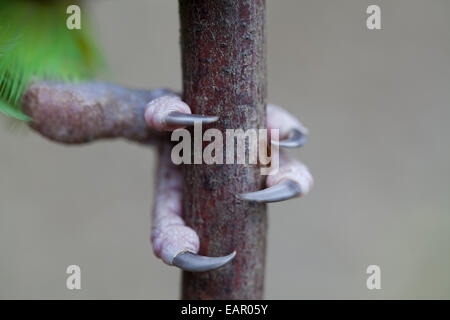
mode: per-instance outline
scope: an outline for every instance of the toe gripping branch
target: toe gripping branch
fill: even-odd
[[[54,141],[69,144],[90,142],[96,139],[119,137],[146,144],[166,137],[149,128],[142,115],[148,102],[159,97],[175,94],[167,90],[156,90],[150,91],[132,90],[105,83],[86,83],[72,84],[45,82],[33,82],[23,96],[23,108],[25,113],[34,120],[29,125],[37,132]],[[232,261],[237,252],[223,257],[210,257],[200,256],[188,251],[181,251],[172,259],[171,264],[188,271],[198,272],[216,269]],[[300,185],[292,180],[285,180],[271,187],[259,191],[237,195],[242,201],[269,202],[286,200],[300,195],[301,191]],[[203,124],[212,123],[218,120],[217,116],[190,115],[178,112],[171,112],[165,120],[168,125],[182,125],[189,126],[199,122]],[[286,148],[300,147],[306,142],[306,136],[298,129],[292,129],[286,139],[276,142],[280,146]]]
[[[230,254],[226,256],[218,257],[211,257],[198,255],[194,253],[190,252],[184,252],[180,253],[173,259],[172,264],[177,267],[183,270],[193,272],[200,272],[213,270],[221,267],[227,264],[232,261],[236,254],[236,250]]]
[[[184,251],[176,255],[171,264],[183,270],[193,272],[203,272],[217,269],[231,262],[236,255],[236,250],[227,256],[215,257],[202,256],[188,251]],[[258,202],[263,203],[277,202],[291,199],[301,195],[301,187],[296,181],[287,179],[274,186],[258,191],[237,195],[241,200]],[[178,112],[171,112],[165,122],[171,125],[182,125],[191,126],[198,122],[205,124],[213,123],[218,120],[218,116],[207,116],[201,115],[185,114]],[[280,147],[289,148],[297,148],[303,146],[306,141],[306,135],[298,129],[292,129],[286,139],[276,142]]]

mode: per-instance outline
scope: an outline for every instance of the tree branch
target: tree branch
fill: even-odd
[[[193,114],[219,115],[219,121],[212,125],[225,135],[225,129],[256,129],[265,127],[265,102],[266,90],[265,67],[264,0],[180,0],[181,36],[184,100],[190,106]],[[267,226],[266,205],[258,203],[240,200],[235,196],[239,193],[263,189],[265,180],[258,165],[247,165],[237,164],[215,165],[198,164],[185,166],[184,207],[184,216],[186,224],[194,229],[200,237],[200,249],[199,254],[209,256],[223,256],[236,250],[237,254],[232,263],[216,270],[198,273],[183,272],[183,299],[261,299],[263,294],[265,252]]]

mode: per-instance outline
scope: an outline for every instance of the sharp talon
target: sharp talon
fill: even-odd
[[[306,143],[307,139],[306,135],[299,130],[297,129],[292,129],[289,134],[288,138],[279,141],[273,142],[279,145],[280,147],[291,148],[297,148],[302,146]]]
[[[198,255],[191,252],[184,252],[177,254],[173,260],[172,264],[183,270],[193,272],[201,272],[213,270],[221,267],[227,264],[232,261],[236,254],[236,250],[234,252],[226,256],[218,257],[211,257]]]
[[[208,116],[192,114],[187,114],[176,111],[175,111],[168,114],[165,120],[166,123],[170,125],[174,125],[191,126],[198,122],[200,122],[203,124],[207,124],[212,123],[218,120],[220,118],[217,116]]]
[[[297,197],[301,195],[301,190],[300,186],[297,182],[288,179],[278,184],[268,188],[259,191],[242,194],[238,194],[238,197],[243,200],[259,202],[263,203],[276,202],[291,199]]]

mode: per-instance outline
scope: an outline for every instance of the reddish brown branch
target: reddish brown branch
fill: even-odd
[[[223,131],[227,129],[239,129],[264,128],[266,87],[265,70],[264,0],[180,0],[181,33],[184,98],[195,114],[220,115],[220,121],[212,126]],[[200,254],[210,256],[223,256],[237,249],[237,255],[233,263],[215,271],[200,273],[185,272],[183,276],[183,299],[257,299],[262,297],[263,291],[265,250],[267,222],[265,205],[237,200],[236,193],[262,189],[265,177],[261,176],[258,166],[244,165],[190,165],[185,168],[184,217],[188,225],[198,232],[200,239]]]

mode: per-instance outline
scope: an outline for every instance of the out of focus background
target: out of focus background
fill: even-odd
[[[450,1],[444,0],[338,0],[267,0],[268,56],[268,100],[284,107],[300,118],[310,131],[309,144],[293,153],[309,166],[315,178],[315,188],[306,198],[270,205],[270,214],[265,294],[267,299],[352,298],[377,299],[450,298],[450,41]],[[122,141],[102,141],[84,146],[68,147],[52,143],[23,128],[11,129],[7,121],[0,121],[0,298],[59,298],[66,299],[90,298],[179,299],[180,270],[165,265],[153,256],[149,240],[156,151]],[[168,87],[181,90],[181,78],[177,0],[99,0],[86,2],[81,12],[91,15],[112,71],[113,81],[130,87],[147,88]],[[82,273],[82,290],[66,290],[66,267],[72,264],[80,265]],[[382,30],[367,30],[365,9],[371,4],[381,5]],[[381,267],[381,290],[368,290],[366,268],[374,264]]]

